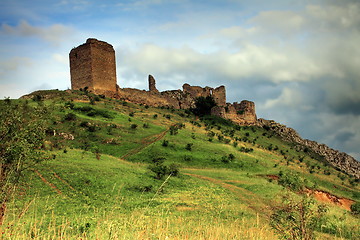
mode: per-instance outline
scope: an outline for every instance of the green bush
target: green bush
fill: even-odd
[[[185,147],[186,150],[191,151],[193,146],[193,143],[187,143]]]
[[[360,202],[355,202],[357,203],[352,204],[350,208],[352,213],[355,215],[360,215]]]
[[[163,140],[162,145],[163,147],[167,147],[169,145],[169,141],[167,140]]]
[[[179,174],[179,169],[177,165],[175,164],[171,164],[168,166],[164,165],[165,159],[166,158],[160,157],[156,157],[152,159],[152,164],[149,165],[148,168],[150,170],[154,173],[155,173],[155,179],[159,179],[158,180],[165,178],[164,177],[169,175],[174,176],[178,176]]]
[[[279,173],[279,178],[278,183],[281,185],[294,191],[299,191],[303,189],[304,187],[304,179],[301,178],[298,173],[292,172],[283,173],[281,170]]]
[[[65,121],[75,121],[77,118],[77,116],[73,113],[67,113],[64,118]]]

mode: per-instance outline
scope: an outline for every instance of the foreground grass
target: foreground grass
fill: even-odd
[[[6,239],[54,239],[59,238],[74,239],[239,239],[240,235],[244,239],[274,239],[274,235],[264,220],[254,211],[234,197],[232,192],[214,183],[184,175],[180,177],[172,177],[162,181],[155,180],[149,172],[141,165],[120,160],[111,156],[103,155],[99,161],[93,153],[84,152],[77,150],[70,150],[66,153],[56,152],[58,158],[39,167],[27,176],[30,180],[27,184],[22,186],[22,191],[28,193],[15,199],[9,207],[5,224],[1,227],[2,237]]]

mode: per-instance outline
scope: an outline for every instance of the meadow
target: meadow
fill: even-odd
[[[283,197],[298,199],[310,192],[320,191],[328,193],[336,199],[346,199],[352,203],[360,202],[360,188],[356,180],[326,163],[316,154],[299,151],[290,143],[285,142],[269,130],[253,126],[237,126],[225,120],[212,117],[199,118],[188,111],[164,108],[157,108],[89,95],[81,92],[69,93],[59,91],[35,93],[32,99],[12,100],[12,104],[27,105],[31,108],[46,108],[47,113],[46,126],[47,138],[42,150],[55,157],[34,166],[24,173],[13,197],[7,206],[5,221],[1,227],[1,239],[275,239],[283,237],[270,227],[271,216],[278,206],[282,205]],[[337,202],[317,199],[314,207],[324,203],[328,210],[315,228],[315,236],[319,239],[360,239],[359,218],[350,211],[349,206]]]

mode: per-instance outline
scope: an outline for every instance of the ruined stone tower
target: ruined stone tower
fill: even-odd
[[[116,95],[117,89],[115,54],[113,46],[103,41],[91,38],[89,38],[85,43],[71,50],[69,55],[70,61],[71,87],[74,90],[84,89],[86,86],[90,92],[91,91],[97,94],[103,94],[109,97]]]

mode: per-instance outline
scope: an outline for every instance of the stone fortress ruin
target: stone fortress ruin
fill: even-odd
[[[224,85],[216,88],[193,86],[186,84],[183,85],[183,90],[174,90],[159,92],[156,87],[156,79],[150,74],[148,78],[149,86],[149,91],[130,88],[120,88],[117,84],[116,73],[115,52],[113,46],[105,42],[90,37],[85,43],[71,50],[69,55],[70,61],[71,87],[73,91],[86,88],[91,92],[113,98],[120,99],[134,103],[143,104],[156,107],[164,106],[179,109],[188,109],[194,107],[196,98],[212,96],[217,105],[211,110],[211,114],[230,120],[241,125],[253,125],[257,123],[257,119],[255,111],[255,106],[254,102],[244,100],[239,103],[236,102],[232,104],[226,102],[226,91]]]

